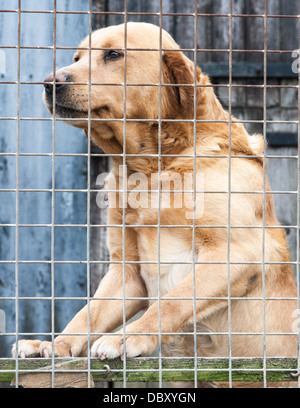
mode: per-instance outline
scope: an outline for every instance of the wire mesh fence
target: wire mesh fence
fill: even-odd
[[[85,374],[81,386],[92,387],[95,381],[113,381],[117,386],[126,387],[132,382],[144,381],[160,387],[179,381],[190,381],[194,387],[212,382],[228,387],[250,381],[265,387],[280,382],[297,387],[297,378],[290,375],[299,372],[299,193],[300,189],[299,144],[299,1],[249,1],[242,5],[231,0],[214,2],[188,1],[184,4],[163,0],[150,2],[112,1],[17,1],[0,3],[2,27],[0,38],[1,140],[0,163],[1,178],[0,313],[1,379],[7,381],[15,377],[15,386],[39,382],[44,386],[64,386],[59,380],[61,372]],[[199,115],[201,91],[215,93],[228,112],[228,116],[218,109],[217,114]],[[166,82],[166,67],[172,66],[172,57],[182,52],[188,57],[191,79],[187,81],[173,69]],[[116,43],[113,33],[106,43],[94,40],[93,29],[123,23]],[[238,162],[259,163],[261,176],[249,169],[249,182],[236,184]],[[244,127],[251,133],[262,133],[262,142],[254,136],[246,150],[236,146],[235,131]],[[222,179],[207,185],[208,176],[203,169],[209,161],[223,163]],[[192,107],[188,113],[165,114],[167,96],[171,95],[173,107],[187,99]],[[226,128],[226,147],[219,141],[199,142],[203,129],[217,132]],[[68,338],[87,339],[79,351],[71,347],[60,354],[53,340],[58,336],[64,348]],[[132,31],[130,22],[147,22],[156,25],[155,43],[151,42],[151,33]],[[51,341],[31,354],[18,343],[22,339]],[[222,255],[215,250],[202,259],[201,249],[211,245],[214,235],[222,236]],[[207,277],[206,269],[211,282],[226,281],[226,291],[199,289]],[[75,109],[71,110],[69,100],[57,101],[62,86],[76,94]],[[109,290],[96,289],[107,269],[116,271]],[[270,237],[283,242],[286,233],[291,257],[281,255],[282,248],[273,243],[270,256]],[[105,351],[106,339],[113,344],[119,335],[123,349],[114,356]],[[254,221],[241,223],[241,213],[253,211],[258,199],[260,205]],[[236,290],[235,271],[242,271],[247,282],[245,291]],[[85,311],[83,326],[68,324],[83,306]],[[70,65],[75,53],[75,65],[85,64],[85,74],[79,77]],[[153,308],[152,327],[145,317],[144,332],[137,323]],[[223,218],[215,217],[219,198],[225,201]],[[272,318],[269,311],[282,301],[282,315]],[[212,78],[211,82],[200,81],[197,65]],[[128,328],[132,338],[139,340],[136,356],[128,339]],[[109,94],[99,106],[94,106],[97,92]],[[206,306],[205,315],[199,318],[204,304],[220,304],[213,312]],[[259,324],[246,325],[254,308]],[[269,215],[273,197],[279,223]],[[292,268],[295,282],[294,290],[289,290],[288,276]],[[109,69],[109,76],[95,76],[101,65]],[[271,271],[281,267],[279,281],[270,279]],[[69,366],[69,356],[78,357],[84,354],[88,357],[76,360],[78,365]],[[181,49],[174,49],[164,30],[174,37]],[[192,284],[187,292],[180,284],[188,275]],[[157,65],[159,74],[148,77],[140,74],[139,69],[152,73]],[[43,86],[48,105],[49,115],[40,99]],[[176,172],[180,166],[189,168],[183,180]],[[205,217],[209,205],[207,199],[214,203],[211,217]],[[61,381],[68,384],[79,380],[66,375]],[[117,61],[121,68],[119,77],[111,66]],[[103,190],[104,180],[112,168],[107,189]],[[49,373],[49,378],[28,376],[33,372],[37,374]],[[256,243],[257,256],[252,256],[253,239]],[[15,359],[8,358],[15,342]],[[138,318],[127,324],[128,319],[138,312]],[[111,103],[117,94],[118,110]],[[140,277],[131,288],[133,274]],[[186,128],[189,140],[181,142]],[[175,350],[169,351],[164,344],[169,342]],[[106,245],[107,233],[109,237],[110,257]],[[115,321],[96,324],[97,319]],[[173,325],[177,319],[189,324]],[[146,137],[156,139],[152,146]],[[282,287],[273,293],[272,285]],[[207,320],[212,312],[214,324]],[[255,177],[261,177],[261,184],[255,182]],[[259,282],[260,291],[252,291]],[[152,350],[148,343],[152,341],[156,346]],[[138,358],[146,350],[147,358]],[[144,111],[141,91],[146,102]],[[182,317],[186,308],[191,313]],[[79,103],[85,106],[84,115]]]

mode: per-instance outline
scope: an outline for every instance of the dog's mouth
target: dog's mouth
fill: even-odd
[[[47,104],[49,111],[51,115],[55,114],[55,116],[62,118],[78,119],[87,118],[88,116],[88,112],[81,110],[75,109],[75,108],[62,105],[61,105],[57,103],[55,105],[55,111],[53,108],[53,104],[49,105],[50,104]]]
[[[45,97],[45,102],[50,114],[63,119],[80,119],[92,117],[91,118],[103,117],[103,114],[110,111],[109,107],[106,105],[93,109],[89,112],[85,110],[72,106],[62,103],[61,103],[58,98],[55,102],[55,110],[53,104],[53,99]]]
[[[59,101],[59,98],[56,98],[55,103],[55,108],[54,110],[53,98],[46,95],[44,97],[44,101],[48,110],[51,115],[55,115],[56,117],[65,118],[76,118],[80,119],[88,117],[88,112],[86,111],[73,106],[67,105]]]

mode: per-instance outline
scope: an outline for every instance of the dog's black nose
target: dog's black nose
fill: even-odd
[[[44,84],[45,90],[47,94],[52,94],[53,92],[53,87],[55,84],[56,89],[56,93],[62,90],[65,86],[66,82],[70,82],[70,77],[68,74],[64,73],[57,73],[55,79],[54,81],[54,77],[51,73],[46,79],[45,77]]]

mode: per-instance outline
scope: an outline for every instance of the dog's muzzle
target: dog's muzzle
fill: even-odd
[[[71,82],[71,78],[68,74],[64,73],[57,73],[54,80],[54,76],[52,72],[46,79],[45,77],[44,84],[45,92],[47,96],[52,96],[54,87],[55,85],[55,92],[58,93],[62,91],[66,88],[66,84],[67,82]]]

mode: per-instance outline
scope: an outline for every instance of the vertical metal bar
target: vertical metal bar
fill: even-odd
[[[194,76],[194,113],[193,133],[194,141],[193,174],[193,218],[192,241],[192,257],[193,265],[192,263],[193,285],[193,320],[194,342],[194,387],[197,388],[198,379],[197,362],[197,334],[196,301],[196,290],[195,261],[197,261],[195,254],[195,235],[196,227],[195,229],[196,216],[197,194],[196,196],[197,176],[197,158],[196,160],[197,152],[197,85],[196,87],[197,81],[197,15],[198,7],[197,0],[195,0],[194,9]]]
[[[296,271],[297,293],[297,308],[298,308],[296,316],[297,320],[298,338],[298,372],[300,372],[300,310],[300,265],[299,267],[300,261],[300,68],[298,64],[298,130],[298,143],[297,176],[298,174],[297,181],[297,212],[296,245],[297,245],[296,252]],[[298,59],[300,56],[300,0],[298,0],[298,54]],[[300,388],[300,377],[298,377],[298,388]]]
[[[162,0],[160,0],[159,23],[159,69],[159,104],[158,127],[158,201],[157,242],[157,262],[158,284],[158,309],[159,313],[158,320],[158,328],[159,350],[159,387],[162,388],[162,370],[161,347],[161,284],[160,254],[160,250],[161,220],[161,144],[162,124],[162,120],[161,109],[162,105],[161,101],[162,97],[162,38]]]
[[[16,344],[16,374],[15,378],[16,388],[18,388],[19,361],[18,357],[18,353],[19,319],[19,306],[18,302],[19,290],[19,228],[19,164],[20,142],[20,82],[21,42],[21,0],[18,0],[18,29],[17,70],[17,135],[16,168],[16,216],[15,239],[15,302]]]
[[[262,278],[263,300],[263,370],[264,388],[268,387],[267,386],[266,367],[266,325],[265,312],[266,308],[265,283],[265,215],[266,193],[266,150],[267,146],[266,141],[266,100],[266,96],[267,87],[266,89],[267,79],[267,22],[268,4],[268,0],[265,0],[264,7],[264,52],[263,56],[264,60],[263,67],[264,65],[263,98],[263,136],[264,140],[263,161],[263,206],[262,229]]]
[[[90,377],[91,379],[90,370],[90,331],[91,333],[90,324],[90,193],[91,185],[90,187],[91,171],[91,84],[92,44],[91,38],[92,32],[92,0],[89,0],[89,67],[88,90],[88,145],[87,168],[87,226],[86,233],[87,245],[86,249],[87,263],[87,271],[86,269],[87,277],[87,338],[88,340],[87,345],[88,361],[87,368],[88,384],[88,388],[92,387],[91,386]]]
[[[229,28],[229,91],[229,99],[228,114],[229,112],[228,121],[229,142],[228,153],[228,215],[227,246],[227,266],[228,288],[228,346],[229,368],[229,387],[232,388],[232,354],[231,349],[232,343],[231,330],[231,295],[230,272],[230,241],[231,223],[230,219],[231,215],[231,140],[232,120],[231,116],[232,112],[232,0],[230,0]]]
[[[51,160],[52,170],[51,200],[51,330],[52,352],[52,373],[51,377],[52,379],[52,388],[56,387],[55,386],[54,358],[55,356],[54,343],[55,321],[54,311],[55,309],[55,300],[54,302],[55,287],[54,282],[55,278],[54,263],[55,252],[54,247],[54,237],[55,231],[54,227],[55,219],[55,136],[56,124],[55,120],[56,110],[56,84],[55,86],[56,78],[56,0],[53,0],[53,83],[53,106],[52,129],[52,156]]]
[[[126,292],[125,288],[126,282],[125,263],[126,259],[125,234],[125,218],[127,198],[127,179],[126,156],[126,120],[127,116],[126,112],[127,108],[127,100],[126,102],[127,94],[127,0],[124,0],[124,68],[123,107],[124,108],[123,123],[123,198],[122,203],[123,207],[122,218],[122,248],[123,254],[122,265],[123,297],[123,339],[124,349],[123,372],[123,387],[125,388],[127,383],[126,372],[127,363],[126,358]]]

